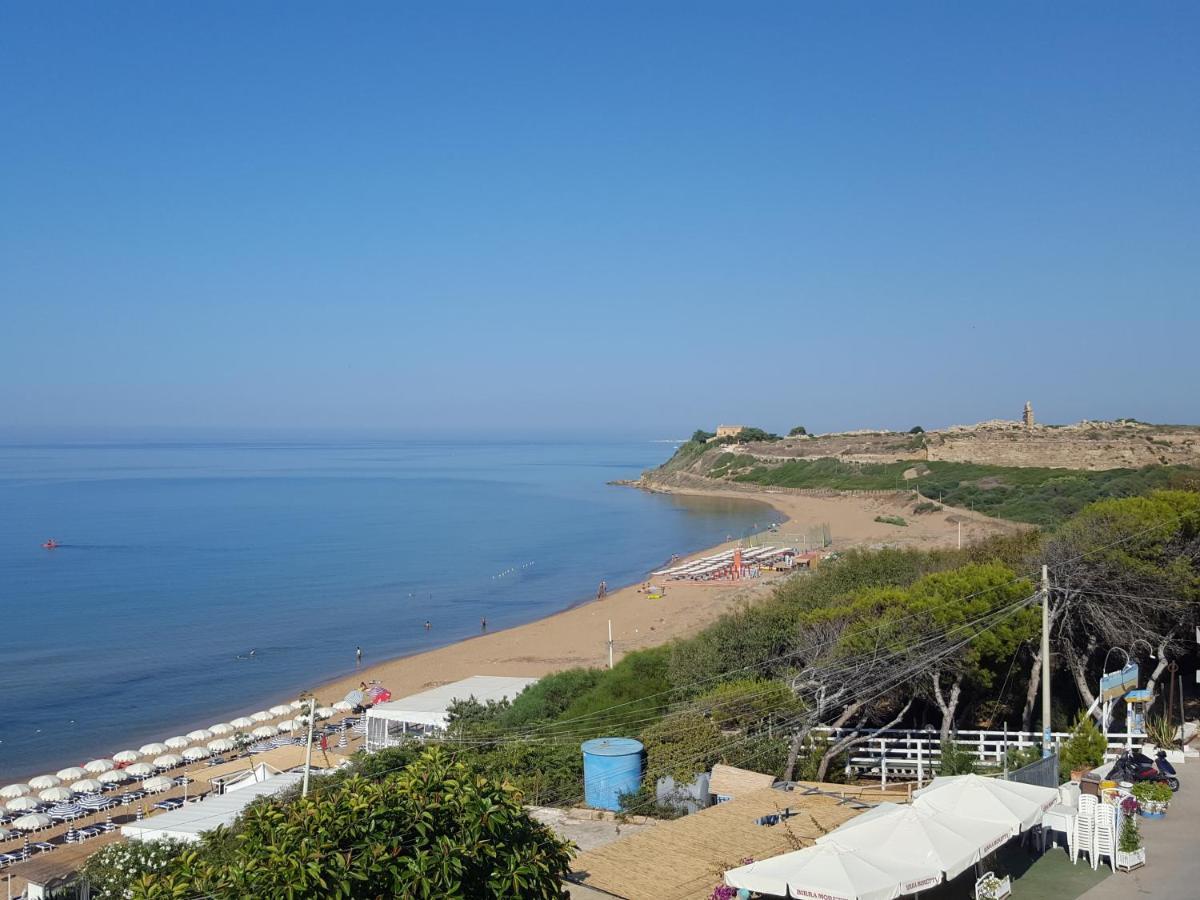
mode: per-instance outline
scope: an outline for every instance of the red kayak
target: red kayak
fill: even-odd
[[[53,539],[50,539],[43,543],[43,548],[50,550],[55,549],[59,546],[58,542]]]

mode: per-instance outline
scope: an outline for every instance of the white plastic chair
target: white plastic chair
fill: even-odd
[[[1097,807],[1093,835],[1092,857],[1091,861],[1094,871],[1098,868],[1100,857],[1108,856],[1111,871],[1115,874],[1116,820],[1116,811],[1114,807],[1108,804],[1101,804]]]
[[[1081,795],[1079,799],[1079,809],[1073,824],[1073,833],[1070,843],[1070,851],[1073,865],[1077,863],[1080,853],[1087,853],[1089,857],[1089,862],[1095,863],[1094,838],[1096,814],[1098,804],[1095,797],[1090,795]]]

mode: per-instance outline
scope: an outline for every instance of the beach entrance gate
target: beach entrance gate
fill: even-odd
[[[537,682],[538,678],[477,675],[411,696],[378,704],[367,710],[365,750],[372,752],[401,744],[408,739],[444,732],[448,722],[450,706],[457,702],[473,699],[485,704],[489,701],[511,700],[527,687]]]

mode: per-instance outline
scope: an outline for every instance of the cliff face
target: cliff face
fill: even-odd
[[[1028,430],[1021,426],[1006,428],[992,426],[949,430],[929,435],[926,459],[956,462],[970,462],[1002,466],[1064,468],[1083,470],[1100,470],[1174,464],[1195,465],[1200,462],[1200,428],[1167,428],[1119,423],[1081,423],[1060,428],[1036,426]]]
[[[994,421],[914,435],[900,432],[849,432],[725,446],[724,451],[777,463],[792,459],[834,458],[846,462],[871,463],[892,463],[903,460],[961,462],[1010,467],[1039,467],[1094,471],[1143,467],[1149,465],[1200,465],[1200,426],[1159,426],[1130,422],[1084,422],[1066,426],[1024,425],[1017,422]],[[698,459],[682,460],[683,468],[706,474],[705,469],[711,467],[714,454],[706,454]]]

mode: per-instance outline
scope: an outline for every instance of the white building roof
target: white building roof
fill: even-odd
[[[538,678],[477,675],[407,697],[375,705],[367,711],[367,717],[442,728],[446,726],[448,715],[447,710],[452,703],[473,698],[482,703],[513,698],[527,687],[537,682]]]
[[[260,796],[273,795],[302,781],[302,773],[284,773],[255,784],[246,786],[232,793],[209,795],[204,801],[185,804],[182,808],[152,816],[142,821],[121,826],[122,837],[135,840],[152,840],[170,838],[191,842],[197,841],[201,833],[222,826],[230,825],[247,805]]]

